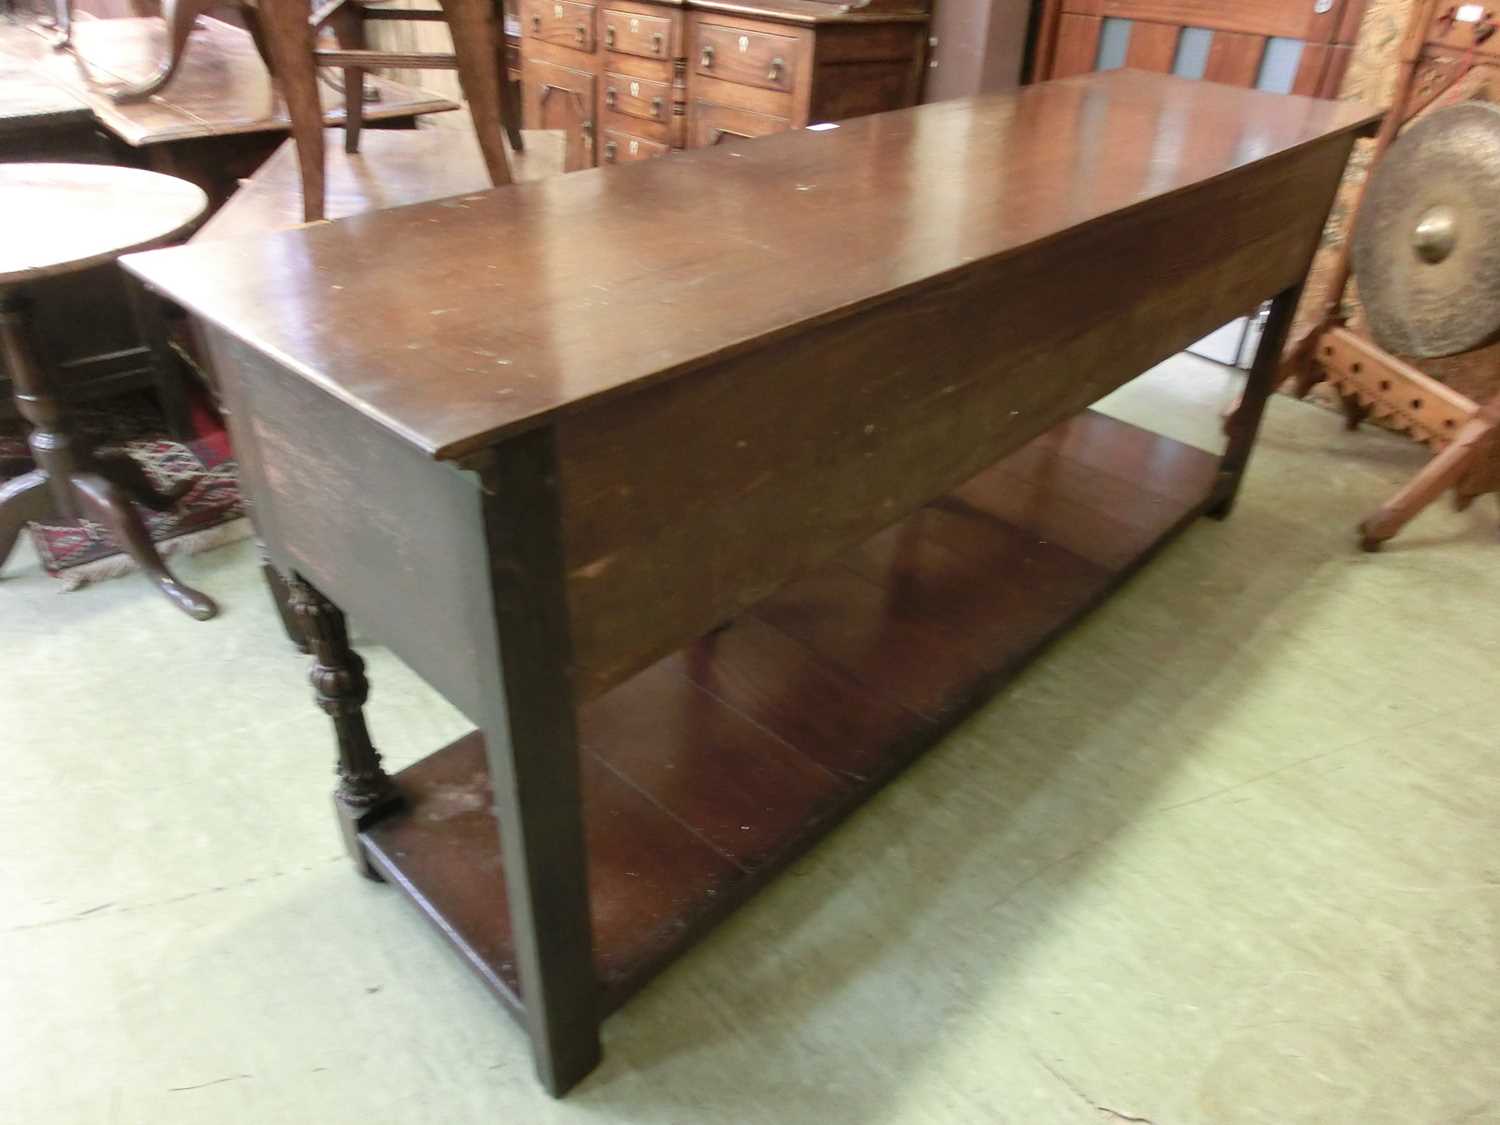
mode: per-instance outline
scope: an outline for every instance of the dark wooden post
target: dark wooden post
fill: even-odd
[[[1232,509],[1259,430],[1267,402],[1282,377],[1281,359],[1302,290],[1301,283],[1276,295],[1272,304],[1240,402],[1227,421],[1225,428],[1229,441],[1223,457],[1207,514],[1216,519],[1225,519]]]
[[[399,804],[399,793],[381,765],[380,757],[369,736],[362,710],[370,692],[362,658],[349,645],[345,614],[300,575],[293,575],[287,583],[293,613],[315,657],[310,676],[318,704],[333,720],[338,748],[337,774],[340,781],[333,797],[346,847],[360,872],[373,879],[380,879],[369,864],[357,837],[361,829],[372,819]]]
[[[599,987],[594,968],[582,818],[580,776],[554,432],[546,427],[507,440],[469,466],[479,472],[489,561],[488,590],[476,592],[493,606],[495,650],[478,654],[497,683],[491,715],[483,725],[505,869],[509,912],[526,1023],[540,1080],[553,1095],[562,1095],[599,1062]]]

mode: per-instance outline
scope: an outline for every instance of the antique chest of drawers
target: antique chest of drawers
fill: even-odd
[[[927,0],[877,0],[862,7],[812,0],[520,0],[524,120],[529,128],[562,128],[568,133],[570,166],[626,162],[662,156],[674,149],[709,146],[729,137],[752,137],[916,104],[921,89],[928,19]]]

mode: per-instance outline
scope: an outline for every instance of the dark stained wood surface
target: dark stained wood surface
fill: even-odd
[[[130,267],[155,287],[263,351],[286,357],[306,377],[431,456],[454,457],[604,394],[667,378],[876,302],[901,300],[1115,214],[1369,123],[1374,112],[1358,106],[1280,97],[1135,72],[1119,72],[849,121],[828,132],[788,134],[490,193],[476,199],[401,209],[249,242],[194,247],[131,259]],[[1089,143],[1059,142],[1086,133]]]
[[[472,130],[465,128],[421,128],[413,130],[373,130],[362,135],[359,153],[345,153],[339,131],[329,130],[325,138],[325,210],[329,220],[381,209],[480,192],[491,187],[486,167]],[[300,225],[304,216],[295,142],[288,140],[261,166],[194,236],[196,240],[244,237]],[[525,150],[509,155],[516,182],[528,182],[563,173],[565,139],[559,130],[524,130]]]
[[[849,555],[777,595],[751,613],[642,672],[580,710],[580,741],[595,973],[606,1009],[618,1006],[711,925],[802,852],[1060,632],[1099,601],[1208,498],[1218,458],[1092,412],[1065,424]],[[396,775],[408,808],[364,833],[372,863],[428,913],[490,987],[519,1012],[515,947],[493,813],[483,741],[477,732]],[[1052,541],[1048,512],[1058,509],[1093,513],[1071,550]],[[1035,503],[1016,505],[1014,487],[1023,479],[1036,485]]]

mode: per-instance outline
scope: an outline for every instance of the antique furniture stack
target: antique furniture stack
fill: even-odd
[[[1374,121],[1364,108],[1124,71],[885,114],[633,165],[276,233],[133,256],[126,267],[193,315],[222,380],[245,485],[315,656],[313,683],[338,737],[340,823],[357,866],[406,893],[527,1029],[545,1087],[565,1092],[598,1062],[600,1020],[895,773],[1199,514],[1227,515],[1246,467],[1292,310],[1355,137]],[[1237,312],[1271,297],[1271,321],[1222,459],[1087,411],[1088,405]],[[363,723],[367,685],[342,609],[457,705],[478,729],[390,777]],[[713,86],[689,80],[693,98],[785,70],[792,90],[816,89],[820,24],[806,29],[809,55],[770,54],[754,39],[749,70],[721,13],[563,3],[583,12],[582,41],[614,25],[613,44],[650,52],[657,18],[664,50],[712,45]]]
[[[1396,95],[1376,143],[1367,186],[1355,206],[1354,235],[1340,249],[1324,306],[1312,326],[1293,346],[1286,366],[1302,395],[1324,379],[1341,394],[1351,428],[1372,416],[1430,446],[1437,453],[1421,472],[1360,524],[1361,545],[1375,551],[1450,487],[1460,508],[1481,494],[1500,490],[1500,289],[1500,106],[1495,81],[1500,74],[1500,26],[1485,5],[1419,0],[1412,9],[1402,43]],[[1352,274],[1360,302],[1344,304]]]
[[[567,129],[575,159],[581,165],[628,162],[662,156],[675,149],[706,147],[728,138],[750,137],[912,105],[920,95],[928,19],[927,0],[878,0],[864,5],[809,0],[580,0],[520,0],[524,118],[529,127]]]
[[[20,163],[0,165],[0,208],[12,219],[0,244],[0,357],[11,378],[16,407],[31,427],[28,443],[37,468],[0,485],[0,567],[4,564],[26,522],[53,518],[86,519],[105,526],[153,583],[179,608],[202,621],[218,612],[211,598],[178,582],[166,568],[131,502],[168,510],[179,496],[160,492],[129,455],[102,455],[77,445],[33,323],[32,310],[38,283],[112,262],[122,254],[171,241],[189,229],[208,205],[203,191],[183,181],[144,171],[95,165]]]
[[[289,119],[274,95],[270,78],[247,32],[206,17],[193,34],[193,46],[169,85],[150,100],[118,103],[111,94],[134,86],[164,51],[165,30],[160,19],[79,19],[73,26],[74,55],[52,50],[47,39],[25,26],[0,25],[0,163],[41,160],[113,164],[147,169],[191,180],[207,193],[211,210],[219,205],[285,141]],[[54,366],[56,389],[70,401],[114,396],[139,387],[165,388],[116,267],[108,263],[37,282],[36,325]],[[365,79],[380,94],[367,115],[389,125],[413,125],[416,116],[457,108],[451,101],[380,78]],[[162,395],[170,431],[187,438],[192,429],[180,396]],[[325,120],[336,124],[344,116],[340,96],[327,93]],[[0,369],[0,412],[9,409],[8,373]]]

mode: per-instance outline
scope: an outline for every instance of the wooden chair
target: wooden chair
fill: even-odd
[[[441,9],[413,10],[379,6],[379,0],[322,0],[310,12],[308,0],[240,0],[240,11],[260,53],[281,88],[301,158],[305,218],[312,222],[324,216],[323,121],[316,76],[317,66],[343,69],[346,119],[345,151],[357,152],[363,121],[363,72],[375,68],[455,69],[470,110],[493,185],[509,184],[502,129],[518,152],[523,145],[517,92],[504,80],[503,41],[496,16],[498,0],[441,0]],[[168,51],[154,75],[146,82],[116,90],[111,97],[120,102],[145,100],[161,91],[175,75],[196,21],[215,0],[163,0],[162,11],[167,27]],[[369,49],[366,21],[447,22],[455,47],[450,54]],[[70,0],[56,0],[61,46],[67,46]],[[325,27],[334,32],[338,49],[319,48],[317,34]]]
[[[324,155],[322,110],[317,88],[317,66],[342,68],[346,91],[361,90],[364,70],[383,67],[456,70],[470,110],[491,183],[498,187],[511,182],[505,151],[501,106],[508,92],[501,78],[500,53],[502,46],[494,0],[443,0],[440,12],[371,7],[360,0],[328,0],[309,16],[306,0],[259,0],[260,27],[271,62],[285,98],[299,155],[306,222],[320,220],[324,214]],[[365,22],[369,20],[447,21],[454,44],[453,54],[413,53],[372,50],[366,46]],[[357,152],[362,118],[360,97],[346,97],[346,151]],[[317,28],[331,26],[339,43],[338,49],[321,49],[316,42]]]

